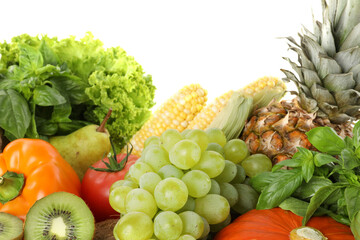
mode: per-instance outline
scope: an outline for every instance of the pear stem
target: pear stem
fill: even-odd
[[[100,125],[96,130],[98,132],[105,132],[105,126],[108,119],[109,119],[112,112],[112,108],[110,108],[107,114]]]

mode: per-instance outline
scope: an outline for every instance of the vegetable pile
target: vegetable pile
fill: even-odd
[[[128,139],[140,128],[150,115],[150,109],[154,104],[153,100],[155,89],[150,75],[145,75],[141,66],[120,47],[113,47],[105,49],[102,42],[94,38],[93,34],[89,33],[79,41],[72,37],[60,40],[55,37],[41,36],[32,37],[26,34],[15,37],[9,42],[0,43],[0,107],[0,128],[4,129],[4,134],[9,141],[22,137],[46,139],[50,136],[68,134],[90,123],[99,124],[111,107],[113,112],[107,124],[107,128],[120,149],[125,143],[124,139]]]
[[[251,184],[257,191],[261,192],[257,205],[257,209],[270,209],[279,206],[285,210],[289,210],[302,217],[304,226],[313,215],[329,215],[338,222],[342,223],[349,226],[356,239],[360,239],[360,145],[360,122],[357,122],[353,128],[353,138],[347,137],[343,138],[339,137],[333,129],[328,127],[318,127],[313,129],[306,133],[308,138],[311,143],[318,151],[313,151],[302,148],[298,148],[298,152],[290,159],[282,161],[277,164],[273,167],[272,172],[263,172],[250,179]]]

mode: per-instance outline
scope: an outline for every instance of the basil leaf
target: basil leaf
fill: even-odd
[[[293,168],[302,166],[303,162],[303,160],[299,158],[296,158],[292,157],[294,158],[284,160],[279,162],[273,166],[272,170],[273,172],[278,170],[285,166]]]
[[[89,101],[89,97],[88,96],[85,92],[85,90],[88,86],[88,84],[80,80],[80,79],[68,76],[59,76],[51,79],[51,82],[56,89],[61,89],[65,90],[68,94],[69,95],[71,104],[75,104],[76,105]]]
[[[285,210],[288,210],[299,216],[305,216],[309,203],[305,201],[293,197],[289,197],[280,204],[279,207]],[[314,216],[319,216],[327,214],[328,210],[324,208],[319,208],[314,214]]]
[[[353,136],[352,138],[353,144],[357,149],[360,145],[360,123],[359,121],[354,125],[353,132]]]
[[[335,163],[339,163],[338,159],[328,154],[322,153],[315,153],[314,159],[314,163],[316,167],[319,167],[333,162]]]
[[[339,136],[337,134],[334,129],[333,129],[329,127],[316,127],[307,132],[306,134],[311,144],[321,152],[325,152],[332,155],[339,155],[341,152],[345,147],[345,143],[343,139]]]
[[[0,79],[0,89],[11,89],[15,87],[18,83],[17,81],[10,79],[6,78],[4,79]]]
[[[303,180],[302,173],[300,169],[294,169],[290,170],[285,170],[276,180],[276,181],[264,188],[259,197],[256,209],[268,209],[276,207],[283,201],[294,193],[294,192],[301,184]]]
[[[309,182],[305,182],[298,187],[294,193],[293,196],[297,198],[304,199],[310,198],[310,197],[314,196],[317,191],[321,188],[325,186],[329,186],[333,184],[332,181],[326,178],[315,176],[313,176]]]
[[[307,210],[302,222],[303,225],[305,225],[312,216],[314,213],[329,196],[335,191],[339,189],[344,188],[344,185],[337,185],[333,184],[333,185],[323,187],[319,189],[311,199]]]
[[[360,240],[360,212],[357,212],[354,217],[352,221],[351,222],[350,226],[352,233],[354,236],[356,240]]]
[[[351,139],[349,136],[345,136],[344,140],[347,148],[352,148],[350,149],[354,148],[352,137]]]
[[[358,186],[350,186],[345,189],[345,197],[348,215],[350,220],[353,221],[355,214],[360,211],[360,187]]]
[[[44,60],[44,65],[50,64],[55,66],[58,65],[59,61],[59,59],[58,57],[52,49],[48,46],[47,42],[43,39],[42,40],[39,49],[39,50],[41,53]]]
[[[52,106],[62,104],[66,102],[66,100],[57,90],[46,85],[42,85],[35,88],[33,94],[33,99],[36,105],[43,106]]]
[[[313,162],[313,161],[312,157],[311,159],[306,159],[303,163],[303,165],[301,169],[302,171],[302,175],[305,181],[305,182],[309,182],[312,177],[314,172],[315,166]]]
[[[261,192],[262,192],[265,187],[274,182],[280,177],[284,174],[282,173],[289,170],[282,169],[274,172],[263,172],[251,178],[250,179],[250,184],[256,191]]]
[[[6,90],[0,90],[0,127],[2,128],[16,138],[20,138],[24,137],[27,130],[30,124],[31,116],[30,110],[27,102],[21,94],[11,89]]]
[[[346,148],[341,151],[341,158],[344,168],[349,170],[354,168],[360,166],[360,160],[356,155],[352,149]]]
[[[19,57],[19,66],[29,73],[35,72],[37,69],[43,66],[43,60],[42,56],[40,52],[34,48],[28,45],[23,44],[19,44],[19,52],[20,50]]]

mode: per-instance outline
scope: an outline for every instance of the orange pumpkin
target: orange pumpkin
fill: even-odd
[[[235,219],[232,223],[223,229],[215,236],[215,240],[270,240],[274,239],[279,240],[289,240],[290,232],[294,229],[296,229],[302,226],[302,217],[299,216],[289,211],[277,208],[266,210],[252,210]],[[329,216],[322,216],[320,217],[312,217],[309,221],[307,225],[320,231],[329,240],[354,240],[354,238],[349,227],[337,222]]]

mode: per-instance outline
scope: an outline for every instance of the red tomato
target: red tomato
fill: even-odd
[[[91,166],[96,169],[89,168],[85,174],[82,181],[81,186],[81,196],[87,204],[91,210],[97,222],[107,219],[112,218],[119,218],[119,213],[114,210],[111,206],[109,202],[109,190],[112,184],[118,180],[122,180],[129,169],[131,165],[133,165],[139,157],[135,155],[129,155],[126,163],[122,169],[120,163],[128,154],[117,154],[117,169],[108,168],[104,163],[102,159]],[[114,157],[112,156],[103,160],[108,163],[110,161],[115,161]],[[108,171],[101,171],[95,170],[99,168],[102,169],[111,169]]]

